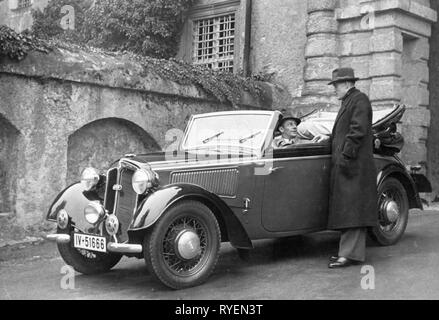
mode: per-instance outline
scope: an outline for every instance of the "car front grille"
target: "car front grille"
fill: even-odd
[[[138,197],[133,189],[131,180],[134,173],[131,169],[125,168],[119,169],[115,168],[110,170],[107,175],[107,180],[105,204],[105,209],[114,214],[118,217],[120,224],[120,241],[124,242],[128,240],[127,230],[132,220],[132,218],[137,206]],[[112,189],[115,185],[119,185],[121,188]],[[118,170],[119,172],[119,178],[118,175]]]
[[[107,173],[107,181],[106,186],[105,197],[104,206],[107,211],[112,213],[114,209],[115,197],[116,193],[113,189],[113,186],[117,184],[117,180],[118,170],[117,168],[111,168]]]

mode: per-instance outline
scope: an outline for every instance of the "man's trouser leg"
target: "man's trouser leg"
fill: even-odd
[[[363,262],[365,261],[366,251],[366,228],[354,228],[342,230],[339,246],[339,251],[338,256],[347,258],[353,260]]]

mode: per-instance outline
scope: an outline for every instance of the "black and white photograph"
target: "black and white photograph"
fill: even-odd
[[[161,307],[174,319],[269,317],[269,301],[386,300],[439,300],[439,26],[439,0],[0,0],[0,300],[123,300],[175,302]]]

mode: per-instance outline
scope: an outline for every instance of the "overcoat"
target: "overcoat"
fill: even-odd
[[[333,230],[374,226],[378,224],[377,174],[373,158],[372,108],[368,97],[357,89],[353,87],[342,100],[342,105],[336,119],[331,137],[332,151],[332,164],[330,186],[328,229]]]

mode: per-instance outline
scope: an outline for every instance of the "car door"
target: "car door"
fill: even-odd
[[[329,181],[331,162],[330,149],[329,145],[299,145],[289,149],[274,150],[268,171],[265,177],[263,201],[262,206],[262,225],[268,232],[287,232],[305,230],[325,229],[327,223],[329,195]]]

